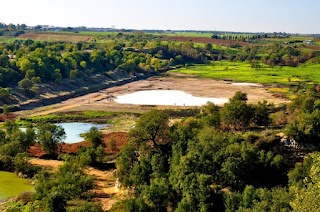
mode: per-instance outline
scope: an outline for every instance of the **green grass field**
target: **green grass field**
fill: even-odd
[[[158,33],[148,33],[147,31],[147,34],[150,34],[160,36],[174,36],[191,37],[203,37],[207,38],[212,36],[212,33],[207,32],[209,33],[193,32],[174,32]]]
[[[102,119],[106,119],[106,121],[112,118],[109,117],[113,117],[123,114],[121,113],[117,113],[105,111],[82,111],[84,112],[72,113],[52,114],[45,115],[41,116],[33,116],[26,118],[19,123],[20,125],[24,125],[25,123],[24,121],[35,123],[44,122],[52,122],[50,123],[69,121],[79,121],[92,120],[92,122],[98,121],[99,123]]]
[[[7,198],[16,196],[23,192],[30,191],[34,191],[34,189],[32,185],[31,186],[31,181],[27,179],[19,178],[16,174],[8,172],[0,171],[0,200],[3,200]]]
[[[12,43],[16,40],[18,39],[15,38],[9,38],[2,36],[0,36],[0,43]]]
[[[266,66],[260,65],[263,66],[259,69],[251,68],[250,63],[232,62],[222,61],[224,62],[215,62],[209,65],[197,65],[179,69],[170,72],[175,72],[195,75],[199,77],[208,78],[219,79],[217,80],[226,79],[231,79],[238,82],[247,82],[267,84],[287,84],[299,82],[311,82],[320,83],[320,64],[305,64],[295,68],[291,67],[279,67],[270,68]]]

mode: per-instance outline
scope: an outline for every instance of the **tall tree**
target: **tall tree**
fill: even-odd
[[[151,110],[140,117],[135,126],[130,132],[130,136],[137,142],[139,143],[144,142],[151,142],[152,146],[154,147],[158,147],[167,143],[169,139],[168,137],[169,133],[169,128],[168,123],[169,121],[168,116],[165,112],[157,110]]]
[[[58,144],[60,144],[65,138],[65,133],[64,129],[60,126],[48,123],[40,124],[40,125],[38,129],[38,135],[37,133],[38,139],[42,147],[48,154],[52,155],[56,155],[57,153]]]

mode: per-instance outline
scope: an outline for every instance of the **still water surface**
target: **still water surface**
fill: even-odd
[[[145,91],[139,91],[132,93],[119,96],[114,100],[117,102],[123,104],[127,104],[150,105],[168,105],[175,106],[173,105],[180,106],[200,106],[204,105],[208,102],[211,102],[217,105],[222,105],[228,102],[228,98],[217,98],[197,97],[182,91],[176,90],[147,90]]]
[[[99,129],[108,125],[100,124],[84,123],[72,122],[70,123],[57,123],[56,125],[60,126],[64,128],[66,135],[66,139],[63,141],[66,143],[75,143],[80,142],[84,140],[80,135],[89,131],[91,127],[96,127]]]

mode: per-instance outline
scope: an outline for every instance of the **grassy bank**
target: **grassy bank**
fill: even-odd
[[[16,196],[23,192],[30,191],[34,191],[34,189],[29,179],[25,179],[17,177],[16,174],[8,172],[0,171],[0,200],[2,200],[7,199],[7,198]]]
[[[99,123],[103,122],[103,123],[111,121],[112,118],[124,115],[124,113],[117,112],[99,111],[80,111],[82,112],[77,112],[57,113],[40,116],[32,116],[24,118],[21,118],[21,122],[29,122],[33,123],[46,122],[50,122],[54,123],[61,122],[68,122],[87,121]]]

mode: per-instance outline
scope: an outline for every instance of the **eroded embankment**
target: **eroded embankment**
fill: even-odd
[[[110,72],[105,75],[97,75],[90,77],[79,79],[68,79],[64,81],[59,85],[55,83],[50,83],[39,85],[38,89],[38,93],[36,97],[31,98],[18,92],[13,92],[13,97],[15,101],[15,104],[12,104],[15,111],[20,110],[28,110],[43,106],[59,103],[63,101],[85,95],[91,93],[98,92],[98,91],[116,86],[120,86],[132,82],[150,77],[153,74],[149,73],[141,74],[143,73],[138,73],[134,75],[130,75],[126,72],[122,70],[118,70],[116,71]]]

